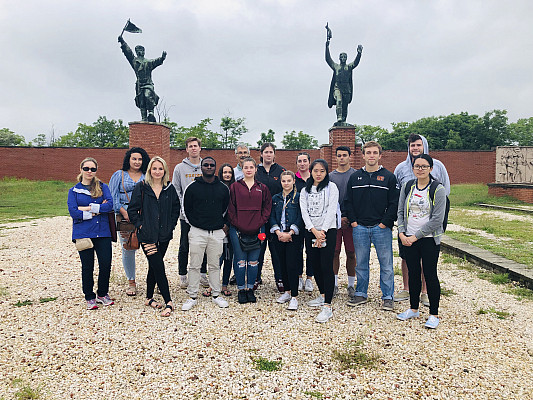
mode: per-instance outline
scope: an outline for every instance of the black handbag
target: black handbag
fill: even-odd
[[[260,249],[261,243],[259,239],[257,234],[245,234],[241,232],[238,232],[238,238],[241,249],[243,252],[247,252],[255,250]]]

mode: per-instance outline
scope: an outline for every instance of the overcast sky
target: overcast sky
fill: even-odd
[[[125,33],[124,38],[131,47],[143,43],[148,58],[158,58],[163,50],[169,52],[166,61],[152,73],[156,91],[169,109],[169,118],[181,125],[190,126],[207,117],[213,118],[212,130],[218,130],[221,116],[245,117],[249,133],[243,138],[254,145],[262,132],[272,129],[277,133],[276,143],[280,143],[285,131],[301,130],[316,137],[321,144],[327,142],[329,129],[335,120],[335,110],[327,107],[331,71],[324,59],[325,25],[328,21],[333,35],[330,47],[333,60],[337,61],[339,52],[347,52],[349,61],[355,59],[357,44],[364,46],[361,63],[354,71],[354,98],[348,110],[348,123],[378,125],[391,130],[390,122],[413,121],[422,117],[463,112],[481,115],[493,109],[507,109],[510,122],[533,116],[533,2],[529,0],[515,1],[486,0],[400,1],[245,0],[57,1],[32,0],[26,1],[0,0],[0,43],[4,56],[0,66],[1,85],[0,128],[6,127],[30,140],[40,133],[50,134],[53,126],[56,137],[75,130],[79,122],[91,124],[101,115],[126,122],[140,120],[140,114],[134,103],[134,74],[116,40],[128,18],[144,31],[140,34]]]

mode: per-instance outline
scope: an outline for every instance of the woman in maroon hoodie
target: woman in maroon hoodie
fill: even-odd
[[[264,224],[268,221],[271,211],[271,197],[270,192],[266,186],[255,179],[256,163],[253,158],[246,158],[242,164],[244,178],[232,184],[230,188],[230,200],[228,208],[228,216],[230,224],[230,238],[234,251],[234,269],[238,287],[238,303],[257,302],[253,291],[253,287],[257,276],[258,262],[260,251],[260,242],[258,238],[258,233],[264,233]]]

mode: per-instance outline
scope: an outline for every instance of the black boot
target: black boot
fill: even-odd
[[[238,291],[238,301],[240,304],[244,304],[248,302],[249,301],[247,295],[247,291],[243,289],[242,289]]]
[[[257,300],[253,290],[251,289],[250,289],[246,291],[247,301],[251,303],[256,303]]]

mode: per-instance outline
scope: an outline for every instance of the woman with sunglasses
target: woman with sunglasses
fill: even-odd
[[[116,219],[120,228],[120,236],[123,266],[128,283],[128,287],[125,292],[129,296],[136,296],[137,290],[135,276],[136,267],[135,260],[136,250],[128,250],[124,248],[124,244],[128,240],[130,233],[134,228],[129,219],[127,211],[132,195],[134,187],[140,182],[144,180],[150,158],[145,150],[139,147],[133,147],[126,152],[123,161],[122,168],[114,173],[110,179],[109,186],[113,199],[114,210],[116,214]]]
[[[113,209],[113,201],[109,188],[96,177],[97,167],[97,162],[94,158],[88,157],[83,160],[80,165],[80,171],[77,184],[69,190],[67,203],[70,215],[73,220],[72,242],[79,241],[78,245],[85,243],[84,249],[78,248],[82,266],[82,286],[88,310],[98,309],[97,303],[107,306],[115,304],[108,294],[111,268],[112,249],[110,229],[108,215]],[[94,286],[93,274],[94,268],[94,257],[95,251],[98,258],[99,271],[97,293],[93,292]]]
[[[152,158],[148,166],[147,173],[144,181],[134,187],[128,211],[129,219],[135,225],[139,242],[148,260],[148,271],[146,283],[146,300],[145,305],[157,309],[163,307],[153,299],[156,282],[165,303],[165,307],[160,315],[167,318],[173,312],[173,304],[171,299],[168,281],[165,271],[164,257],[170,241],[173,237],[173,231],[176,225],[180,211],[180,205],[177,193],[173,185],[169,181],[169,171],[166,162],[160,157],[156,156]]]
[[[431,174],[433,167],[433,160],[428,154],[420,154],[413,159],[413,171],[416,179],[406,182],[401,189],[398,208],[398,235],[404,247],[404,252],[409,274],[409,292],[411,308],[397,315],[397,319],[404,320],[420,317],[419,310],[421,283],[421,273],[420,260],[422,260],[423,272],[426,281],[430,306],[430,315],[424,327],[431,329],[436,329],[439,323],[438,312],[440,297],[440,284],[437,273],[437,265],[439,256],[441,236],[444,232],[443,225],[446,207],[446,195],[444,187],[441,183],[435,181]]]

